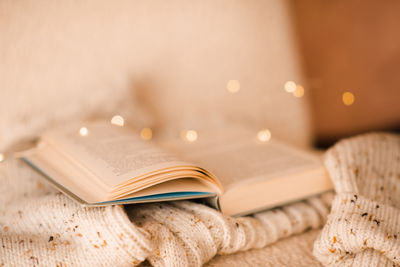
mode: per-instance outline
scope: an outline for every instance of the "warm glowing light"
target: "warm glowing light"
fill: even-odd
[[[285,91],[289,93],[292,93],[296,91],[296,83],[292,81],[287,81],[284,86]]]
[[[258,140],[262,142],[266,142],[270,140],[271,138],[271,132],[267,129],[263,129],[265,130],[260,130],[257,134],[257,136]]]
[[[353,104],[355,100],[355,97],[353,93],[349,92],[345,92],[345,94],[344,92],[342,96],[342,100],[344,104],[344,105],[349,106]]]
[[[227,90],[231,93],[237,93],[240,89],[240,82],[237,80],[229,80],[227,84]]]
[[[141,138],[145,140],[149,140],[152,139],[152,134],[153,136],[152,130],[149,128],[143,128],[140,133]]]
[[[198,135],[196,131],[194,130],[186,130],[188,131],[183,131],[182,134],[182,138],[187,141],[190,142],[194,142],[198,139]]]
[[[293,94],[295,97],[299,97],[299,98],[303,96],[305,91],[303,86],[299,85],[297,85],[295,91],[294,90]]]
[[[2,153],[0,153],[0,162],[4,161],[5,157],[6,156]]]
[[[124,119],[123,117],[119,115],[116,115],[112,117],[111,122],[113,125],[122,126],[120,127],[124,126]]]
[[[79,134],[82,136],[87,136],[89,132],[87,128],[86,127],[82,127],[81,129],[80,127]]]

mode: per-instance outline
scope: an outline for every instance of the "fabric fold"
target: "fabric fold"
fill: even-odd
[[[81,206],[42,182],[41,176],[20,160],[7,160],[0,165],[0,264],[7,266],[125,266],[138,265],[146,260],[154,266],[201,266],[217,255],[228,255],[238,252],[267,246],[283,238],[322,226],[325,221],[332,194],[327,194],[275,209],[257,213],[253,216],[235,218],[226,216],[207,206],[187,201],[125,206],[114,206],[87,208]]]
[[[314,246],[314,255],[324,264],[328,266],[395,266],[400,265],[400,137],[392,134],[377,134],[373,133],[352,138],[341,141],[328,151],[325,156],[325,163],[335,187],[336,193],[328,220]]]
[[[9,160],[0,164],[0,266],[126,266],[136,265],[143,261],[154,249],[149,233],[134,225],[127,216],[122,206],[113,206],[98,208],[88,208],[81,206],[42,182],[38,174],[21,161],[17,160]]]

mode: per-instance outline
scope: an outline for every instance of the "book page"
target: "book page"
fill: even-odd
[[[83,169],[92,173],[92,178],[97,178],[108,187],[114,187],[130,179],[139,177],[163,169],[180,166],[192,166],[192,164],[179,160],[176,156],[161,149],[152,143],[142,139],[132,131],[125,128],[104,123],[97,123],[86,126],[86,130],[84,135],[79,134],[80,126],[71,126],[67,129],[63,129],[50,132],[43,135],[43,141],[50,145],[61,153],[75,164]]]
[[[244,183],[248,183],[253,182],[258,179],[265,179],[274,178],[296,172],[301,172],[309,169],[321,167],[321,162],[319,157],[298,150],[279,142],[272,140],[265,142],[258,141],[255,135],[239,129],[237,130],[229,130],[226,135],[216,136],[211,134],[203,133],[195,143],[188,143],[181,141],[177,141],[166,143],[165,146],[187,160],[191,161],[213,173],[220,181],[225,191],[235,186],[239,186]]]

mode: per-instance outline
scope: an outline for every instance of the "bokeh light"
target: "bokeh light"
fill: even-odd
[[[239,92],[240,88],[240,82],[237,80],[229,80],[226,87],[229,92],[231,93],[235,93]]]
[[[344,104],[344,105],[349,106],[353,104],[355,100],[355,97],[353,93],[349,92],[345,92],[345,94],[344,92],[342,96],[342,100]]]
[[[141,138],[145,140],[149,140],[152,139],[153,134],[151,129],[149,128],[143,128],[140,132],[140,134]]]
[[[111,122],[113,125],[122,126],[120,127],[124,126],[124,119],[123,117],[119,115],[116,115],[112,117]]]
[[[271,138],[271,134],[270,130],[266,129],[262,129],[264,130],[260,130],[257,134],[257,137],[259,141],[264,142],[266,142],[270,140]]]
[[[81,127],[79,131],[79,134],[82,136],[87,136],[89,132],[87,128],[85,127]]]

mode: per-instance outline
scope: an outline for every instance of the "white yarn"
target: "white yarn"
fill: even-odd
[[[186,201],[126,206],[126,212],[122,206],[95,208],[84,208],[47,186],[42,184],[40,176],[23,163],[15,160],[9,160],[2,163],[0,167],[0,266],[25,266],[29,265],[44,266],[125,266],[138,265],[146,259],[154,266],[200,266],[218,254],[225,255],[254,248],[261,248],[282,238],[313,228],[317,228],[321,226],[328,211],[328,205],[320,198],[315,198],[278,209],[262,212],[250,217],[233,218],[224,216],[215,210],[204,205]]]
[[[337,194],[333,202],[331,213],[319,239],[315,242],[314,255],[323,263],[330,266],[400,266],[400,136],[388,134],[371,134],[342,141],[327,152],[325,163],[334,183]]]
[[[153,266],[199,266],[207,262],[216,255],[226,255],[255,248],[262,248],[282,238],[321,226],[327,214],[330,195],[326,195],[247,217],[235,218],[227,217],[214,210],[203,205],[185,201],[159,204],[134,205],[126,207],[116,206],[101,208],[84,208],[52,189],[42,184],[37,174],[23,163],[15,160],[7,160],[0,165],[0,266],[23,266],[27,265],[52,266],[124,266],[137,265],[147,259]],[[400,140],[398,136],[373,134],[342,141],[326,154],[326,165],[334,182],[337,192],[328,221],[314,247],[314,254],[322,263],[332,266],[395,266],[399,265],[400,245],[400,195],[398,191],[400,187]],[[222,263],[223,256],[215,260],[213,264]]]
[[[314,229],[301,234],[292,236],[261,249],[254,249],[223,256],[217,256],[204,266],[211,267],[221,267],[244,266],[262,266],[275,267],[280,266],[285,267],[289,266],[304,267],[321,267],[322,265],[312,256],[312,247],[314,242],[320,231],[319,229]]]

